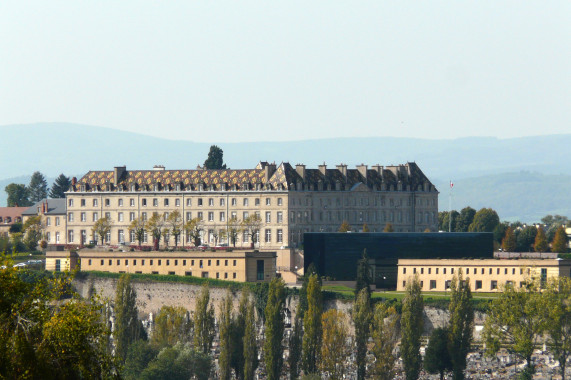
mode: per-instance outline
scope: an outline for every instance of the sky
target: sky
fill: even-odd
[[[0,125],[45,122],[67,122],[101,126],[166,138],[208,142],[277,141],[337,137],[395,136],[399,137],[454,138],[469,136],[494,136],[502,138],[571,132],[571,1],[561,1],[279,1],[110,1],[4,0],[0,2]]]

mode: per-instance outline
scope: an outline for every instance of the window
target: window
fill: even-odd
[[[119,212],[118,215],[118,220],[119,222],[123,222],[124,221],[124,217],[123,212]]]
[[[233,279],[236,279],[237,277],[235,271],[233,274]]]
[[[192,200],[191,198],[187,198],[186,201],[186,205],[188,206],[192,206]]]
[[[153,201],[153,206],[156,207],[158,206],[158,199],[154,198]]]
[[[406,287],[406,281],[403,281],[402,284],[403,288]]]
[[[403,274],[407,274],[406,273],[407,268],[405,266],[403,269]]]
[[[497,282],[496,280],[492,280],[491,283],[491,290],[493,290],[497,289]]]
[[[282,229],[278,229],[277,232],[277,241],[278,243],[282,243],[283,241],[283,231]]]
[[[84,222],[86,221],[86,214],[85,212],[81,212],[80,217],[81,217],[81,221]]]
[[[56,259],[55,270],[56,272],[60,272],[61,270],[61,261],[60,259]]]
[[[51,221],[50,217],[47,217],[46,220],[46,226],[51,226]]]
[[[109,219],[111,218],[111,216],[110,212],[106,212],[105,215],[106,218]]]
[[[283,212],[279,211],[278,213],[277,211],[277,223],[283,223]]]
[[[445,289],[450,289],[451,280],[446,280],[445,283]]]
[[[74,232],[73,230],[69,230],[68,233],[68,243],[73,243],[74,241]]]
[[[68,220],[69,222],[73,222],[74,220],[74,215],[73,213],[69,213],[68,216]]]
[[[110,206],[110,199],[106,199],[105,198],[104,203],[106,207]]]
[[[220,212],[219,218],[220,216],[220,221],[223,222],[225,221],[225,212]]]
[[[146,207],[147,205],[147,201],[144,197],[141,201],[143,207]]]
[[[257,260],[257,272],[256,270],[257,276],[257,280],[260,281],[264,280],[264,260]]]
[[[214,221],[214,212],[208,212],[208,221]]]
[[[220,265],[220,261],[218,260],[216,260],[216,266],[219,266]]]
[[[439,272],[439,268],[435,268],[435,273],[438,274]]]
[[[259,198],[255,198],[255,206],[259,206],[260,204],[260,199]]]
[[[159,267],[162,263],[162,260],[159,259],[158,262]]]
[[[443,268],[443,274],[446,274],[446,268]]]
[[[69,207],[73,207],[74,202],[73,202],[74,200],[73,199],[69,199],[68,201],[68,205]]]
[[[512,268],[512,275],[515,275],[515,268]]]
[[[424,274],[424,268],[421,268],[420,271],[421,274]]]
[[[476,280],[475,283],[475,289],[477,290],[482,289],[482,281],[480,280]]]
[[[141,216],[143,221],[146,221],[147,219],[147,214],[146,212],[142,212]]]
[[[232,198],[231,201],[231,205],[233,206],[237,206],[237,200],[236,198]]]
[[[118,239],[119,243],[124,243],[125,241],[124,230],[120,229],[119,231],[118,229]]]
[[[136,199],[132,198],[130,200],[130,206],[133,207],[135,206],[135,200]]]
[[[123,199],[119,199],[118,202],[118,206],[121,207],[123,206]]]
[[[92,201],[94,207],[97,207],[98,205],[98,199],[93,199],[93,203]]]
[[[166,265],[169,266],[170,265],[170,261],[168,258],[166,261]]]
[[[60,242],[60,233],[58,232],[57,231],[55,235],[56,243],[57,244],[61,243]]]
[[[237,260],[233,260],[233,266],[236,266],[237,264]]]
[[[180,207],[180,199],[176,198],[178,199],[175,199],[175,207]]]
[[[413,274],[416,274],[416,268],[413,268]]]
[[[437,285],[436,287],[436,280],[430,280],[430,289],[433,290],[431,289],[436,289]]]
[[[213,198],[209,198],[208,201],[208,205],[210,206],[214,206],[214,200]]]
[[[271,229],[266,229],[265,232],[265,242],[267,243],[271,243]]]
[[[224,278],[227,279],[228,278],[228,274],[226,271],[224,274]]]
[[[201,220],[203,220],[203,212],[198,212],[197,215],[197,217]]]
[[[49,242],[51,241],[51,234],[52,233],[48,232],[46,234],[46,241]]]
[[[506,267],[504,270],[504,274],[507,275],[508,274],[508,270]]]
[[[192,218],[192,213],[190,212],[186,212],[186,221],[190,221]]]
[[[278,198],[277,200],[277,204],[278,206],[282,206],[283,204],[282,198]]]
[[[224,198],[220,198],[219,204],[221,205],[219,206],[225,206],[225,200]]]
[[[198,206],[202,206],[203,205],[203,201],[202,198],[198,198],[197,202]]]
[[[211,262],[210,258],[207,262],[207,265],[210,266],[211,266]]]
[[[163,202],[165,207],[168,207],[169,205],[169,199],[167,198],[165,198]]]
[[[540,278],[542,288],[545,284],[547,280],[547,268],[541,268],[541,276]]]
[[[245,220],[249,217],[249,213],[246,211],[244,212],[243,213],[243,220]]]
[[[270,198],[266,198],[266,203],[265,201],[266,206],[270,206],[271,204],[271,200]]]
[[[129,222],[130,220],[131,222],[135,220],[135,212],[130,212],[129,218]]]
[[[453,274],[454,274],[454,268],[451,268],[451,269],[450,273]]]
[[[228,260],[225,260],[225,261],[224,265],[227,266],[228,266]]]
[[[249,203],[248,198],[244,198],[243,201],[243,206],[249,206]]]
[[[85,207],[86,205],[86,201],[85,199],[81,199],[80,203],[81,207]]]
[[[267,223],[271,223],[271,212],[267,211],[265,214],[265,222]]]

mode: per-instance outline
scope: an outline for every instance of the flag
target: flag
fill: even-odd
[[[450,188],[452,189],[454,186],[453,182],[451,180],[450,182]]]

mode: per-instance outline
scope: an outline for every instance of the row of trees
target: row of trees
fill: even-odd
[[[5,190],[8,196],[7,201],[8,207],[21,207],[30,206],[39,201],[48,197],[48,185],[44,175],[38,171],[33,173],[28,186],[22,184],[12,183],[6,186]],[[63,174],[60,174],[53,183],[49,193],[49,198],[65,198],[65,193],[69,188],[71,184],[71,180]]]
[[[511,226],[508,226],[503,237],[501,244],[503,251],[510,252],[524,251],[547,252],[550,250],[557,253],[566,253],[568,250],[568,238],[563,226],[559,226],[556,230],[550,246],[547,236],[542,226],[537,227],[533,226],[528,226],[522,229],[515,229]]]

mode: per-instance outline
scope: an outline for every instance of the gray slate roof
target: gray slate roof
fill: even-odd
[[[48,210],[45,215],[62,215],[66,214],[66,201],[64,198],[52,199],[44,199],[36,203],[21,214],[24,216],[31,216],[38,215],[38,209],[41,210],[42,204],[47,201],[48,205]]]

